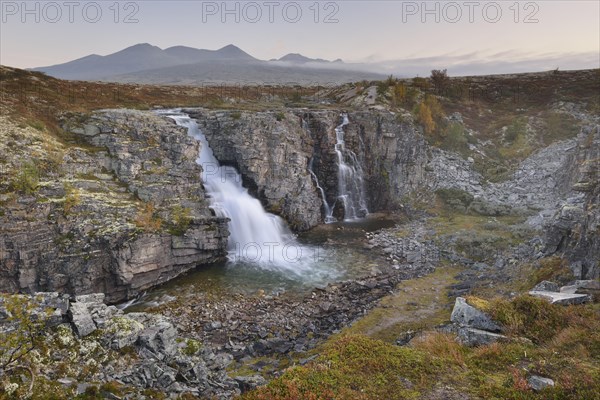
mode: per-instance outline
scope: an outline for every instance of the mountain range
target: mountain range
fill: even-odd
[[[217,50],[198,49],[184,46],[176,46],[163,49],[144,42],[105,56],[93,54],[66,63],[32,69],[57,78],[72,80],[86,80],[154,84],[177,84],[194,85],[224,83],[260,84],[264,83],[283,84],[335,84],[366,79],[383,79],[383,75],[371,72],[358,70],[340,60],[330,61],[322,59],[313,59],[293,52],[280,58],[267,61],[257,59],[234,45],[229,45]]]

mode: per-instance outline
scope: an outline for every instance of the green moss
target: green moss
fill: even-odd
[[[186,342],[185,346],[182,350],[182,353],[188,356],[192,356],[198,353],[202,348],[202,344],[200,341],[193,339],[187,339]]]

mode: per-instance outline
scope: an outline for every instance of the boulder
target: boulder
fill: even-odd
[[[493,332],[498,332],[502,331],[502,327],[492,320],[489,315],[468,304],[465,299],[461,297],[457,297],[451,316],[451,321],[461,326],[463,326]]]
[[[177,351],[177,345],[176,341],[177,333],[177,329],[165,319],[156,324],[148,327],[141,331],[137,340],[137,344],[144,350],[150,351],[157,359],[164,360],[174,356]]]
[[[543,281],[539,283],[531,290],[536,291],[543,291],[558,292],[560,288],[559,285],[553,282],[547,281]]]
[[[478,346],[487,345],[499,341],[505,341],[509,339],[501,334],[491,332],[484,330],[474,328],[466,327],[461,327],[458,329],[457,336],[461,343],[467,346]]]
[[[96,330],[96,326],[85,303],[71,303],[68,313],[75,331],[80,337],[84,337],[90,334]]]
[[[235,381],[237,382],[242,393],[244,393],[257,388],[257,387],[265,385],[267,383],[265,379],[260,375],[254,375],[252,376],[241,376],[235,377]]]
[[[533,375],[528,378],[528,383],[531,389],[535,391],[540,391],[548,387],[553,387],[555,384],[553,380],[551,379],[535,375]]]
[[[543,291],[530,291],[529,294],[533,296],[542,298],[548,301],[552,304],[567,305],[582,304],[590,301],[591,299],[590,295],[581,294],[561,293],[557,292]]]

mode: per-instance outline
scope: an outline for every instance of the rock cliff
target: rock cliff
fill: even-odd
[[[151,113],[126,110],[100,111],[91,115],[65,115],[62,121],[64,133],[54,141],[37,131],[4,123],[2,133],[6,138],[2,152],[7,155],[7,174],[3,176],[7,193],[1,195],[0,274],[0,291],[11,292],[57,291],[79,294],[98,292],[106,293],[108,302],[116,302],[131,298],[151,287],[164,282],[199,265],[223,259],[228,238],[227,221],[213,216],[207,205],[200,178],[202,170],[195,162],[200,145],[171,121]],[[46,163],[53,157],[56,163],[51,169]]]

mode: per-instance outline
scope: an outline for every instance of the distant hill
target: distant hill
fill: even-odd
[[[341,60],[331,61],[309,58],[297,53],[289,53],[278,60],[266,61],[256,59],[236,46],[229,45],[217,50],[198,49],[184,46],[174,46],[164,50],[147,43],[132,46],[112,54],[102,56],[94,54],[62,64],[32,69],[57,78],[72,80],[92,80],[118,82],[158,84],[180,84],[193,85],[222,83],[325,84],[342,83],[366,79],[372,80],[385,78],[380,74],[347,69]]]
[[[292,63],[303,64],[311,62],[324,63],[330,63],[330,61],[322,59],[313,59],[302,55],[297,53],[290,53],[280,58],[278,61],[290,62]]]

